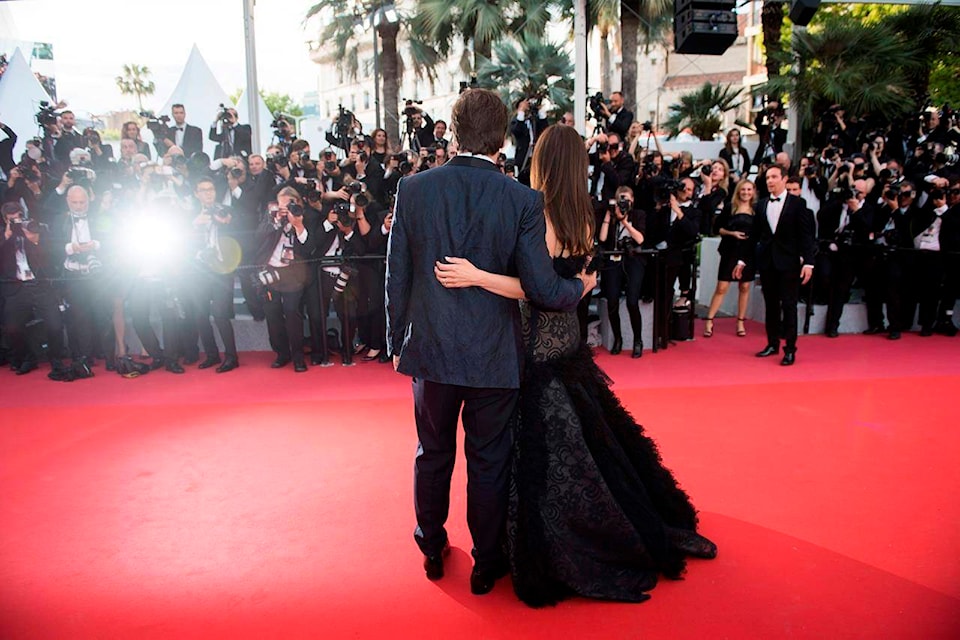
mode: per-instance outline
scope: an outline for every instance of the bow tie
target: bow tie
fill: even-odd
[[[185,129],[182,127],[177,127],[175,128],[179,131],[183,131]]]
[[[770,197],[769,202],[778,202],[783,198],[779,197],[774,197],[776,198],[771,198]]]

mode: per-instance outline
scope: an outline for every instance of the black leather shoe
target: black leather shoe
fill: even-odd
[[[288,357],[278,357],[270,366],[275,369],[283,368],[291,361]]]
[[[315,366],[319,366],[323,364],[323,359],[322,354],[318,353],[316,354],[311,354],[310,359],[310,364]]]
[[[622,338],[615,338],[611,347],[610,352],[611,355],[619,355],[622,351]]]
[[[935,328],[935,331],[940,334],[949,337],[955,337],[958,333],[957,327],[953,324],[952,320],[941,321]]]
[[[862,332],[864,336],[865,335],[876,335],[882,333],[886,330],[884,326],[876,326],[874,327],[870,327]]]
[[[505,576],[509,571],[509,566],[505,560],[492,566],[483,568],[475,566],[471,572],[470,581],[471,592],[475,595],[483,595],[490,592],[493,588],[497,580]]]
[[[839,333],[836,329],[832,329],[825,332],[825,336],[829,338],[835,338],[839,337]]]
[[[185,365],[191,365],[196,364],[199,360],[199,354],[190,354],[183,357],[182,362]]]
[[[205,369],[213,367],[221,363],[220,357],[208,357],[198,365],[198,369]]]
[[[641,358],[643,354],[643,347],[642,342],[634,345],[632,353],[632,358],[637,359]]]
[[[920,338],[921,337],[929,337],[933,336],[934,332],[932,328],[925,328],[927,329],[922,329],[919,333]]]
[[[438,555],[424,556],[423,566],[428,579],[434,581],[443,578],[444,574],[444,558],[448,556],[450,552],[449,542],[448,541]]]
[[[761,351],[756,354],[756,357],[763,358],[773,356],[779,354],[779,347],[769,345]]]
[[[237,359],[233,358],[227,358],[222,365],[221,365],[216,369],[216,373],[223,373],[231,371],[239,367],[239,363]]]
[[[901,339],[901,332],[899,331],[892,330],[889,332],[888,339],[891,340],[897,340]]]
[[[382,364],[392,362],[392,360],[385,350],[383,350],[378,358],[378,362]]]
[[[86,358],[79,358],[73,362],[71,367],[74,379],[85,379],[95,377],[90,365],[90,361]]]
[[[22,363],[16,370],[16,375],[25,375],[37,369],[38,365],[35,361],[29,360]]]
[[[795,352],[785,352],[781,364],[783,366],[792,366],[795,362]]]
[[[48,374],[48,378],[53,381],[70,382],[74,381],[74,377],[71,368],[64,366],[60,360],[51,360],[51,370]]]
[[[302,360],[298,360],[294,362],[294,369],[296,373],[305,372],[308,370],[306,363]]]
[[[165,367],[165,360],[162,356],[160,357],[154,357],[149,367],[151,371],[159,369]]]
[[[166,371],[176,374],[182,374],[185,372],[182,366],[174,359],[167,359],[165,366]]]

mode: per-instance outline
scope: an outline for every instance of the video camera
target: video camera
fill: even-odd
[[[169,124],[170,118],[168,115],[157,116],[151,111],[142,111],[138,114],[146,120],[146,127],[153,133],[155,140],[160,140],[171,137]]]
[[[334,204],[333,211],[339,224],[345,227],[352,227],[356,221],[356,219],[350,215],[355,213],[355,206],[349,202],[344,201],[340,201]]]
[[[40,127],[57,124],[60,113],[58,110],[58,105],[52,105],[47,101],[40,101],[39,104],[40,107],[35,116],[36,121]]]
[[[472,75],[469,82],[463,81],[459,82],[459,93],[461,94],[470,89],[474,89],[479,88],[479,84],[476,76]]]
[[[404,99],[405,105],[402,113],[409,118],[412,118],[412,116],[422,113],[422,109],[414,105],[422,105],[424,101],[420,100],[416,100]]]
[[[226,125],[230,123],[230,119],[229,110],[223,103],[218,104],[219,111],[216,119]]]
[[[592,112],[594,119],[598,120],[598,121],[606,119],[605,109],[606,101],[601,91],[596,93],[596,94],[587,98],[589,108]]]

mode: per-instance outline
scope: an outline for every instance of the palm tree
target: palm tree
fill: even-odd
[[[849,114],[894,118],[915,109],[910,79],[926,64],[916,54],[916,48],[921,45],[899,34],[886,22],[866,24],[853,20],[833,19],[812,26],[796,37],[792,50],[779,52],[773,61],[786,69],[791,59],[796,57],[804,61],[803,65],[792,67],[784,74],[770,79],[764,88],[768,95],[786,95],[798,112],[802,131],[809,132],[815,123],[815,116],[830,104],[842,104]]]
[[[780,0],[764,0],[761,12],[762,35],[766,58],[765,63],[768,81],[772,81],[780,75],[780,65],[782,61],[782,55],[781,32],[783,24],[783,6]],[[778,95],[770,95],[770,99],[777,99]]]
[[[945,64],[948,69],[952,65],[955,71],[946,73],[956,79],[956,56],[960,49],[960,11],[935,4],[928,5],[915,5],[904,11],[887,16],[884,21],[888,25],[905,41],[914,44],[914,57],[919,63],[917,67],[907,72],[916,108],[920,107],[930,91],[931,72]]]
[[[418,0],[416,12],[412,21],[411,29],[423,43],[428,44],[435,49],[441,59],[448,58],[459,41],[465,45],[460,65],[465,75],[477,72],[484,61],[490,60],[494,44],[511,35],[520,38],[530,36],[543,37],[554,6],[563,10],[563,3],[556,0]]]
[[[143,111],[142,97],[152,95],[155,90],[155,86],[154,82],[149,80],[150,71],[147,66],[142,66],[134,64],[123,64],[123,75],[117,76],[115,80],[120,92],[124,95],[135,95],[138,101],[139,111]]]
[[[683,128],[690,127],[694,135],[703,140],[711,140],[720,129],[722,124],[722,113],[736,108],[742,103],[739,99],[742,89],[735,90],[730,86],[713,85],[707,82],[697,91],[681,96],[679,103],[670,105],[668,118],[664,124],[670,131],[670,136],[676,136]]]
[[[606,97],[611,93],[611,79],[612,71],[611,48],[610,35],[616,30],[619,23],[619,2],[601,1],[589,3],[590,17],[592,24],[596,25],[600,38],[600,71],[601,75],[600,90]]]
[[[317,15],[324,15],[329,19],[320,35],[321,42],[330,43],[339,68],[352,79],[356,78],[359,70],[358,49],[358,39],[365,36],[359,27],[370,24],[373,16],[388,9],[395,9],[393,2],[385,0],[319,0],[308,9],[304,22]],[[411,22],[402,16],[395,22],[381,19],[375,27],[380,40],[380,64],[382,75],[383,91],[384,127],[390,140],[394,143],[399,142],[399,87],[402,80],[403,67],[397,43],[402,28],[406,29]],[[436,76],[431,70],[437,63],[436,53],[415,38],[410,38],[410,54],[414,72],[420,77],[425,74],[432,79]]]
[[[493,46],[492,59],[484,62],[478,71],[478,82],[481,87],[498,90],[506,103],[511,105],[518,97],[540,95],[549,99],[554,106],[554,116],[572,108],[572,99],[574,66],[568,54],[561,46],[527,35],[515,43],[508,40],[500,41]]]

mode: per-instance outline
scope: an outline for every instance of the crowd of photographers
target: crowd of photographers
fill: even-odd
[[[252,153],[250,126],[239,123],[236,110],[220,105],[205,136],[216,145],[212,159],[203,152],[204,130],[188,123],[183,105],[174,105],[169,116],[141,113],[154,138],[151,146],[142,140],[137,122],[124,123],[117,158],[93,128],[77,131],[74,113],[44,103],[36,118],[43,135],[26,141],[26,150],[18,160],[11,154],[18,134],[0,123],[0,197],[4,237],[0,247],[0,360],[22,375],[48,360],[52,380],[92,377],[96,361],[130,378],[158,369],[180,374],[186,364],[225,373],[240,366],[233,329],[235,284],[238,280],[246,308],[255,320],[266,322],[275,368],[328,364],[330,351],[386,363],[383,299],[384,257],[392,219],[392,202],[400,177],[442,165],[458,152],[442,120],[433,121],[415,101],[406,101],[400,145],[395,149],[381,128],[367,134],[351,112],[341,109],[325,136],[329,146],[315,154],[283,115],[273,120],[274,142],[263,155]],[[955,152],[960,136],[955,114],[947,108],[895,123],[858,121],[836,106],[823,114],[812,149],[794,168],[784,150],[783,110],[773,101],[755,119],[761,145],[752,155],[741,145],[739,130],[730,130],[718,158],[694,160],[691,153],[664,154],[650,124],[635,122],[618,92],[606,100],[599,94],[588,101],[597,127],[584,143],[590,158],[589,192],[595,204],[601,297],[607,302],[615,355],[623,349],[619,310],[624,294],[634,336],[633,357],[642,357],[640,300],[658,298],[655,336],[667,340],[672,309],[692,308],[696,246],[703,235],[745,240],[730,221],[765,195],[764,171],[775,163],[789,170],[791,192],[802,197],[818,221],[819,254],[810,299],[828,304],[827,335],[836,337],[843,307],[853,285],[865,288],[871,334],[886,331],[892,339],[911,327],[917,305],[922,335],[957,333],[951,317],[959,276],[960,180]],[[515,157],[500,156],[498,165],[505,174],[527,183],[534,144],[549,123],[539,97],[518,99],[510,129]],[[127,319],[150,359],[147,364],[127,354]],[[580,306],[585,340],[590,299]],[[336,311],[338,330],[326,327],[330,308]],[[161,317],[162,340],[157,336],[150,315]],[[574,125],[569,112],[558,123]]]

